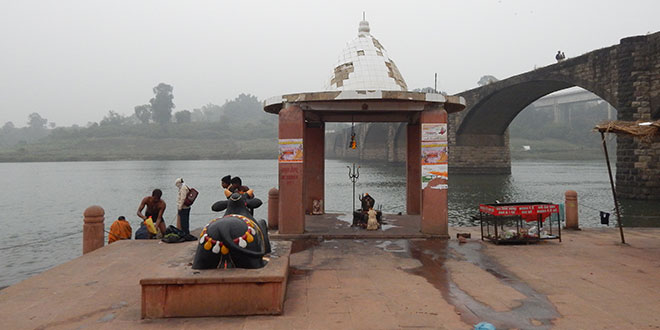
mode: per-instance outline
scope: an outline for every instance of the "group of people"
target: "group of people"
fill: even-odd
[[[166,234],[166,227],[163,215],[167,205],[162,198],[162,191],[159,189],[154,189],[151,195],[143,198],[140,203],[137,212],[137,216],[142,219],[140,227],[135,234],[135,239],[147,239],[156,237],[159,238]],[[185,184],[183,178],[177,178],[174,183],[178,189],[177,200],[177,213],[176,228],[189,235],[190,233],[189,224],[191,206],[186,203],[186,199],[191,190],[189,186]],[[108,243],[112,243],[118,240],[131,239],[132,235],[132,228],[124,216],[121,216],[111,225],[109,234]],[[252,191],[247,187],[242,185],[242,180],[238,177],[232,177],[229,174],[221,179],[221,187],[231,192],[248,193],[249,198],[253,197]],[[147,219],[151,218],[156,235],[149,231]]]
[[[565,60],[566,57],[565,56],[564,52],[560,51],[558,51],[555,57],[555,60],[556,58],[557,62],[561,62],[561,61]]]

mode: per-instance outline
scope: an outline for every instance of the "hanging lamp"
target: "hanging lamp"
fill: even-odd
[[[355,139],[354,122],[352,117],[351,132],[351,136],[349,144],[349,148],[351,149],[355,149],[357,148],[356,137]]]

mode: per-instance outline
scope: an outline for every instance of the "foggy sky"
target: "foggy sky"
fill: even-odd
[[[344,45],[357,36],[358,25],[364,10],[373,35],[381,42],[397,65],[410,88],[433,86],[433,73],[438,72],[438,89],[454,94],[475,87],[480,77],[489,74],[501,79],[553,63],[556,50],[563,50],[568,58],[619,43],[620,38],[660,31],[660,1],[559,1],[497,1],[114,1],[0,1],[0,126],[9,120],[19,127],[26,126],[28,113],[36,112],[60,126],[98,121],[110,110],[126,115],[132,115],[134,106],[147,103],[153,95],[152,88],[162,81],[174,86],[175,111],[198,108],[210,102],[221,105],[241,93],[250,93],[262,99],[281,94],[322,90]]]

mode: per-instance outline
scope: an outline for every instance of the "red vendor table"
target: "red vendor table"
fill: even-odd
[[[561,243],[561,226],[559,214],[559,205],[555,204],[540,202],[527,202],[525,203],[510,203],[480,204],[480,220],[482,240],[489,240],[496,244],[505,243],[527,243],[550,239],[558,239]]]

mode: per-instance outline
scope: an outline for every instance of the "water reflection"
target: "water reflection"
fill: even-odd
[[[579,198],[580,227],[600,227],[600,211],[611,213],[610,226],[615,225],[616,219],[606,166],[602,161],[577,161],[565,162],[543,161],[520,161],[512,163],[512,175],[486,175],[450,174],[448,202],[449,222],[451,226],[477,226],[478,205],[482,203],[538,202],[563,203],[565,190],[577,190]],[[360,162],[360,177],[356,185],[356,194],[368,193],[374,197],[385,213],[405,213],[406,172],[404,163]],[[350,213],[352,199],[351,195],[352,189],[346,167],[351,162],[338,160],[327,160],[326,165],[326,211],[331,212]],[[660,204],[649,201],[620,200],[623,226],[660,226]]]

